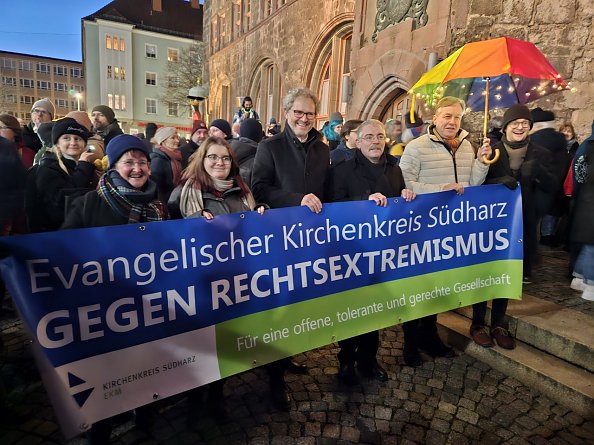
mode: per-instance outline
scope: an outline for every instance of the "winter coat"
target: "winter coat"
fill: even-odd
[[[475,156],[475,152],[470,142],[466,138],[469,133],[462,129],[459,134],[461,141],[457,150],[454,154],[447,145],[439,140],[432,132],[433,127],[430,127],[427,133],[408,143],[400,160],[399,165],[402,170],[407,187],[416,193],[427,193],[441,191],[446,184],[459,183],[465,186],[473,186],[482,184],[490,166],[481,163]]]
[[[170,157],[162,151],[155,147],[150,154],[151,164],[150,163],[151,179],[157,183],[158,191],[158,199],[165,204],[168,200],[171,193],[176,186],[173,181],[173,174]]]
[[[208,211],[214,216],[235,213],[247,212],[251,210],[241,196],[241,187],[233,187],[223,193],[221,197],[217,197],[212,193],[208,191],[202,191],[202,196],[204,207],[204,211]],[[169,213],[171,219],[183,219],[180,209],[180,201],[183,185],[180,185],[173,190],[167,205]],[[195,215],[198,217],[203,215]]]
[[[69,206],[74,198],[94,189],[95,173],[95,167],[91,163],[82,161],[77,163],[71,159],[61,158],[68,173],[61,169],[55,153],[47,153],[38,166],[33,166],[28,177],[26,201],[27,216],[30,230],[34,232],[57,230],[62,224]]]
[[[108,144],[115,136],[123,134],[123,132],[118,123],[117,119],[113,119],[115,120],[107,126],[104,130],[98,131],[95,133],[103,138],[106,149]]]
[[[355,157],[332,168],[332,184],[333,186],[332,201],[367,200],[371,194],[379,192],[388,197],[400,196],[405,184],[402,172],[393,156],[389,155],[385,155],[380,159],[382,171],[381,175],[377,176],[377,172],[373,168],[371,162],[367,160],[359,150],[355,150]]]
[[[574,179],[580,183],[577,194],[572,196],[574,204],[571,220],[570,238],[572,242],[584,244],[594,244],[594,232],[593,228],[594,222],[594,138],[587,143],[584,149],[580,148],[575,159],[575,168],[577,173],[574,173]]]
[[[252,176],[252,192],[257,202],[265,203],[272,208],[299,206],[305,194],[313,193],[323,202],[327,201],[329,192],[329,148],[321,141],[319,132],[314,129],[310,130],[306,143],[301,143],[287,124],[283,132],[260,142],[255,157]]]
[[[255,157],[258,146],[258,143],[246,137],[240,137],[239,139],[230,141],[230,144],[233,150],[237,162],[240,168],[240,174],[243,179],[248,185],[251,184],[253,167]]]
[[[337,148],[330,152],[330,160],[332,165],[335,166],[343,162],[355,158],[355,153],[358,149],[351,149],[347,147],[343,141],[341,141]]]
[[[189,162],[189,158],[195,153],[199,146],[194,141],[190,139],[187,143],[180,146],[179,149],[182,155],[181,164],[182,169],[184,169],[188,166]],[[151,152],[153,149],[151,146]]]
[[[128,218],[122,216],[111,208],[107,202],[99,196],[96,190],[93,190],[74,200],[61,229],[68,229],[92,227],[99,227],[128,224]]]
[[[30,123],[22,127],[22,138],[23,144],[31,149],[35,152],[39,151],[42,146],[42,142],[36,132],[33,130],[32,123]]]
[[[2,231],[1,235],[6,235],[9,228],[15,219],[22,213],[24,206],[24,193],[26,178],[26,170],[17,151],[17,147],[10,141],[4,138],[0,137],[0,228]]]

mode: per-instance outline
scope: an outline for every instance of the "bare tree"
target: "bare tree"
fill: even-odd
[[[186,97],[190,88],[202,83],[205,58],[205,45],[201,42],[196,42],[180,52],[178,61],[168,61],[166,79],[159,100],[167,104],[175,104],[170,107],[170,112],[180,117],[187,116],[190,108],[189,101]]]

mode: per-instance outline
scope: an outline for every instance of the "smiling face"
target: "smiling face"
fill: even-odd
[[[179,136],[176,132],[174,134],[163,141],[161,145],[172,150],[174,150],[178,149],[180,144]]]
[[[506,125],[505,132],[506,137],[507,141],[512,142],[520,142],[524,140],[528,137],[530,129],[530,121],[526,119],[517,119],[510,122]]]
[[[573,136],[575,136],[571,127],[570,126],[566,126],[562,128],[561,132],[565,137],[566,140],[569,141],[575,137]]]
[[[294,101],[290,110],[285,113],[287,125],[291,128],[297,138],[304,141],[307,137],[310,130],[312,129],[315,122],[315,104],[312,99],[304,96],[297,96]]]
[[[357,146],[361,151],[361,152],[371,163],[378,163],[384,152],[385,142],[385,132],[384,127],[378,124],[371,123],[360,127],[358,132],[360,136],[357,140]]]
[[[439,135],[446,139],[452,139],[456,137],[460,128],[463,112],[462,107],[458,104],[451,105],[439,108],[433,118],[433,122]]]
[[[232,159],[226,146],[215,144],[209,145],[209,147],[204,159],[204,168],[207,174],[213,178],[223,180],[228,178],[231,168]]]
[[[58,148],[63,155],[66,155],[78,160],[84,149],[86,144],[85,140],[79,136],[71,134],[62,134],[59,138],[56,144]]]
[[[115,164],[114,168],[120,175],[127,182],[133,187],[140,190],[148,181],[150,174],[150,166],[146,157],[145,154],[137,150],[131,150],[126,152],[125,152]]]

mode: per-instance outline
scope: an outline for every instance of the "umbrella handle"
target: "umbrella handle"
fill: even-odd
[[[495,149],[494,152],[495,154],[493,158],[492,159],[488,159],[486,155],[483,155],[482,158],[483,163],[489,165],[495,163],[499,159],[500,155],[500,151],[499,149]]]

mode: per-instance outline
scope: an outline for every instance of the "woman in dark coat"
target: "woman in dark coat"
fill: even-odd
[[[108,170],[101,176],[97,189],[89,192],[83,196],[76,199],[61,229],[67,229],[97,227],[163,220],[167,218],[167,213],[162,203],[156,199],[158,186],[150,180],[149,151],[143,141],[133,135],[118,135],[111,140],[107,146]],[[113,425],[123,418],[122,414],[96,422],[87,435],[91,444],[108,444]],[[136,410],[137,415],[136,422],[138,426],[146,426],[149,407]]]
[[[92,161],[95,157],[95,153],[84,151],[89,134],[86,128],[71,118],[65,118],[55,122],[52,129],[53,152],[46,154],[33,174],[28,177],[31,183],[27,185],[27,200],[26,204],[29,227],[32,232],[50,231],[59,229],[63,222],[67,209],[73,198],[77,197],[93,189],[96,183],[95,168]]]
[[[179,135],[174,127],[161,127],[156,132],[151,141],[156,144],[151,155],[151,179],[158,185],[158,196],[160,201],[167,203],[169,196],[174,188],[181,182],[182,163],[182,153],[179,149],[180,145]]]
[[[556,175],[550,168],[552,161],[552,156],[549,150],[530,142],[529,132],[533,124],[531,112],[525,105],[514,105],[505,112],[502,121],[502,140],[492,148],[500,150],[500,157],[489,169],[484,184],[502,183],[514,190],[520,182],[522,193],[524,245],[524,281],[529,280],[537,252],[537,227],[538,213],[534,198],[535,194],[541,192],[549,193],[556,191]],[[487,301],[473,304],[473,319],[470,332],[474,342],[484,347],[491,347],[496,344],[506,349],[515,349],[515,341],[504,326],[508,299],[494,299],[492,306],[490,331],[485,325]]]

